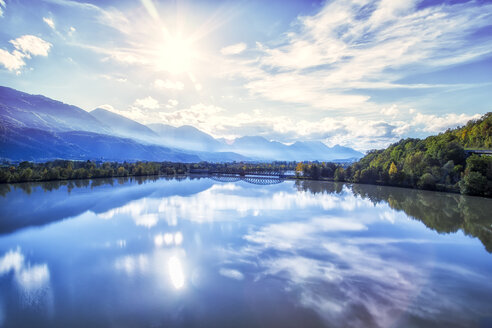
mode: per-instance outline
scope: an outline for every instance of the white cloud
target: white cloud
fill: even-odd
[[[190,79],[194,85],[196,91],[201,91],[202,89],[202,85],[197,79],[194,74],[190,72],[188,75]]]
[[[25,65],[24,56],[25,55],[17,51],[14,51],[11,53],[5,50],[1,49],[0,50],[0,64],[2,64],[6,69],[10,71],[14,71],[19,69]]]
[[[167,104],[166,107],[166,108],[171,109],[176,107],[179,103],[176,99],[169,99]]]
[[[8,41],[16,48],[11,52],[0,48],[0,62],[7,70],[12,71],[17,71],[17,74],[20,74],[19,69],[26,65],[25,59],[29,59],[33,56],[47,56],[50,49],[52,45],[38,37],[31,35],[24,35],[24,36]]]
[[[490,24],[492,17],[492,4],[478,5],[474,3],[434,6],[416,11],[415,1],[380,1],[373,6],[364,1],[351,1],[335,0],[327,2],[316,15],[300,17],[283,39],[272,41],[270,45],[258,43],[254,59],[230,58],[224,61],[222,72],[225,76],[241,77],[247,80],[245,86],[252,95],[279,102],[305,105],[326,110],[343,110],[352,114],[371,113],[376,116],[379,109],[367,94],[356,89],[424,88],[436,87],[436,85],[414,84],[407,85],[395,82],[406,76],[451,64],[467,62],[489,53],[492,46],[492,39],[469,43],[469,34]],[[452,84],[437,86],[443,88],[453,88]]]
[[[389,116],[396,117],[400,112],[400,111],[397,106],[397,105],[394,104],[389,107],[381,109],[381,113],[387,116]]]
[[[127,71],[133,82],[149,85],[167,96],[161,104],[151,97],[138,99],[132,104],[118,112],[142,123],[163,122],[177,126],[189,124],[216,136],[230,138],[245,135],[260,135],[269,139],[291,142],[295,140],[321,140],[329,145],[340,144],[351,146],[361,150],[384,147],[404,136],[424,136],[447,127],[446,122],[460,124],[467,117],[476,117],[473,112],[454,116],[416,117],[417,111],[392,97],[390,103],[381,103],[380,97],[371,98],[370,89],[387,90],[398,89],[397,94],[411,88],[423,93],[429,88],[449,89],[458,84],[403,84],[407,75],[439,70],[444,65],[463,63],[490,52],[492,39],[484,37],[483,42],[470,42],[468,36],[490,23],[492,9],[490,4],[464,3],[452,5],[445,4],[417,10],[414,1],[326,1],[314,15],[298,17],[281,36],[255,45],[242,43],[229,45],[212,55],[199,47],[196,36],[203,31],[183,30],[182,38],[198,48],[193,52],[194,65],[190,65],[190,72],[178,75],[164,75],[156,63],[163,60],[162,31],[149,16],[150,1],[146,1],[147,6],[131,12],[133,25],[127,23],[130,12],[124,13],[102,9],[93,5],[61,0],[46,0],[59,4],[85,10],[98,23],[113,27],[124,38],[115,37],[112,46],[92,44],[84,47],[98,52],[103,58],[134,66]],[[21,50],[18,57],[12,52],[0,52],[0,62],[13,71],[25,65]],[[188,100],[201,103],[183,109],[183,103],[177,104],[178,95],[168,95],[169,91],[183,91],[186,85],[187,89],[199,93]],[[133,68],[141,69],[145,74],[134,74]],[[142,76],[154,78],[149,81],[138,81]],[[104,79],[116,78],[109,73]],[[219,98],[223,94],[231,98]],[[237,105],[232,105],[232,97]]]
[[[127,78],[119,76],[115,76],[104,74],[100,74],[99,77],[110,81],[114,81],[118,82],[123,83],[127,82]]]
[[[100,105],[96,107],[99,108],[107,110],[113,112],[118,113],[118,111],[112,106],[108,104],[102,104],[104,105]]]
[[[219,274],[225,277],[236,280],[242,280],[244,279],[244,275],[239,271],[234,269],[230,269],[222,268],[219,270]]]
[[[453,128],[464,125],[470,120],[481,118],[480,114],[471,115],[463,114],[447,114],[443,116],[430,115],[426,114],[417,113],[412,121],[412,124],[418,127],[421,127],[421,130],[426,132],[433,133],[437,133],[442,132],[449,128]]]
[[[182,82],[178,81],[172,81],[168,79],[165,80],[157,79],[154,82],[154,87],[160,89],[165,89],[178,90],[180,91],[184,89],[184,85]]]
[[[326,116],[319,119],[299,120],[287,115],[269,115],[263,112],[261,115],[244,113],[234,114],[224,108],[200,103],[186,109],[182,109],[169,113],[159,113],[159,115],[152,115],[154,121],[169,124],[174,126],[191,125],[216,137],[234,138],[245,135],[260,135],[270,140],[278,140],[286,142],[292,142],[298,140],[321,140],[330,146],[338,144],[352,147],[362,151],[383,148],[409,134],[413,136],[424,136],[429,134],[442,132],[447,128],[465,124],[468,120],[479,118],[481,114],[449,114],[441,116],[433,115],[427,115],[416,112],[410,115],[402,113],[400,109],[392,106],[383,110],[391,114],[387,119],[368,119],[363,117],[351,116],[337,118]]]
[[[158,101],[150,96],[147,97],[138,99],[135,100],[134,105],[134,106],[145,109],[157,109],[160,107]]]
[[[26,57],[30,58],[30,55],[37,56],[47,56],[52,44],[38,37],[31,35],[25,35],[14,40],[9,41],[15,48],[24,53]]]
[[[6,4],[4,0],[0,0],[0,17],[3,17],[4,9],[6,8]]]
[[[133,26],[126,17],[126,16],[119,11],[113,7],[111,7],[108,9],[103,9],[93,4],[85,2],[80,2],[68,0],[44,0],[47,2],[62,6],[85,11],[89,11],[93,13],[91,16],[94,16],[98,23],[108,26],[117,30],[123,33],[128,34],[131,30]]]
[[[224,55],[236,55],[241,53],[245,50],[246,50],[247,45],[245,43],[241,42],[241,43],[234,44],[223,48],[219,51]]]
[[[147,59],[141,55],[123,50],[109,50],[109,51],[105,49],[103,52],[109,53],[109,57],[104,58],[103,61],[105,61],[109,59],[111,59],[115,60],[124,64],[135,65],[146,65],[149,63]]]
[[[225,111],[224,109],[216,106],[200,103],[195,105],[194,105],[187,109],[183,109],[179,110],[169,113],[160,113],[159,119],[163,122],[176,126],[187,125],[192,125],[201,128],[206,127],[207,131],[218,123],[213,117],[218,117],[217,114]]]
[[[43,20],[51,29],[55,30],[55,24],[52,18],[44,17],[43,16]]]
[[[76,32],[76,28],[72,26],[71,26],[68,31],[68,35],[71,36]]]

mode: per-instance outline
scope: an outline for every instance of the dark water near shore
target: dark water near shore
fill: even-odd
[[[203,178],[199,179],[168,180],[123,179],[7,185],[0,185],[0,327],[387,327],[492,327],[492,199],[378,186],[306,181],[298,182],[289,181],[273,185],[256,185],[240,181],[227,183]]]

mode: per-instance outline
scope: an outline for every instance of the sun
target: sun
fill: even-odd
[[[195,51],[192,46],[191,42],[183,38],[179,35],[170,35],[166,33],[162,44],[159,49],[158,67],[162,70],[167,71],[172,74],[176,74],[187,73],[191,71],[192,61],[195,55]]]

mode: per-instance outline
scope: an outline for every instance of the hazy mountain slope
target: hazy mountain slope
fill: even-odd
[[[0,158],[15,160],[30,160],[39,161],[58,158],[75,159],[82,159],[83,150],[76,145],[68,143],[53,132],[30,128],[20,127],[0,126]]]
[[[230,162],[237,161],[235,162],[246,161],[251,161],[251,158],[244,156],[234,152],[196,152],[195,154],[200,157],[201,160],[211,162]]]
[[[359,159],[363,157],[364,155],[363,153],[355,150],[349,147],[339,146],[341,145],[336,145],[330,148],[329,148],[332,155],[333,153],[333,159],[340,159],[355,158]]]
[[[243,155],[262,160],[278,160],[301,161],[312,161],[316,160],[323,161],[328,161],[338,159],[346,159],[361,158],[363,154],[350,148],[337,145],[331,148],[326,146],[324,143],[318,141],[296,142],[290,146],[274,141],[269,141],[262,137],[251,137],[244,137],[238,138],[228,147],[233,151]]]
[[[267,140],[259,136],[248,136],[235,139],[232,143],[222,142],[192,126],[175,127],[163,124],[151,124],[147,126],[98,107],[90,113],[76,107],[38,95],[32,95],[5,87],[0,87],[0,122],[2,127],[0,144],[3,148],[0,154],[3,158],[37,160],[55,158],[91,158],[95,159],[102,158],[118,160],[160,160],[186,160],[193,158],[210,161],[279,160],[299,161],[314,160],[327,161],[337,159],[346,159],[361,158],[362,154],[350,148],[340,146],[328,147],[320,142],[297,142],[289,146],[279,142]],[[185,153],[194,153],[194,158]]]
[[[81,130],[102,133],[110,133],[110,129],[94,117],[85,111],[75,106],[68,105],[58,101],[39,95],[32,95],[9,88],[0,86],[0,120],[2,124],[17,127],[31,128],[49,131],[60,131]]]
[[[214,152],[222,150],[222,144],[211,136],[206,133],[199,130],[194,127],[190,126],[173,127],[173,126],[158,123],[156,124],[152,124],[146,125],[161,137],[160,141],[165,145],[189,150],[209,152]]]
[[[175,161],[192,162],[201,161],[198,156],[185,153],[177,150],[155,145],[144,145],[129,139],[83,131],[53,132],[29,128],[4,127],[0,128],[0,157],[12,160],[28,160],[41,161],[59,158],[81,160],[89,159],[119,161],[134,161],[138,160],[161,161]]]
[[[144,125],[120,115],[101,108],[97,108],[89,113],[97,119],[110,127],[114,134],[133,138],[146,139],[153,138],[157,138],[158,134],[156,133],[148,127]]]
[[[260,160],[289,160],[291,156],[288,156],[288,146],[278,142],[273,141],[269,141],[262,137],[258,136],[246,136],[235,139],[233,143],[229,147],[230,150],[238,153],[245,156]]]
[[[188,154],[178,150],[156,145],[145,145],[137,142],[131,139],[116,137],[81,131],[72,131],[70,132],[64,132],[59,135],[66,141],[78,145],[84,150],[88,157],[96,158],[97,157],[106,160],[137,160],[160,161],[171,161],[194,162],[201,160],[198,156],[192,154]]]
[[[309,142],[296,142],[289,146],[289,151],[292,157],[297,160],[326,160],[338,158],[335,154],[332,154],[331,149],[321,142],[315,141],[311,141]]]

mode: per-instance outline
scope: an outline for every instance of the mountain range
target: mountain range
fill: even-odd
[[[97,108],[89,112],[75,106],[70,105],[39,95],[32,95],[6,87],[0,87],[0,158],[17,161],[24,160],[42,161],[60,158],[78,160],[87,160],[134,161],[138,160],[196,162],[203,160],[216,162],[237,161],[269,161],[273,160],[304,161],[347,161],[359,159],[363,154],[351,148],[340,146],[329,147],[318,141],[301,141],[288,145],[275,141],[270,141],[260,136],[244,136],[228,142],[222,139],[216,139],[210,135],[194,127],[185,125],[178,127],[162,124],[142,124],[103,108]]]

